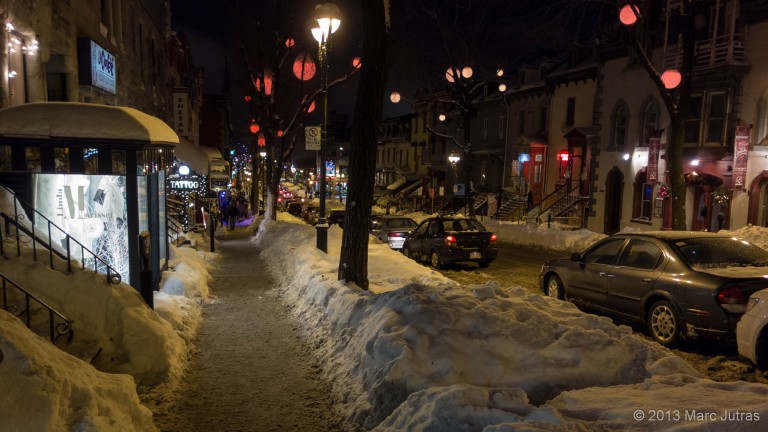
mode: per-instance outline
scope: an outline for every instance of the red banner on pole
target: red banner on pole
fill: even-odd
[[[734,150],[733,181],[732,185],[734,190],[739,189],[744,189],[746,177],[749,147],[749,126],[745,125],[740,125],[735,127]]]
[[[648,157],[648,161],[646,173],[646,181],[650,184],[654,184],[658,182],[658,163],[660,150],[661,136],[661,131],[656,130],[650,135],[648,146],[649,150]]]

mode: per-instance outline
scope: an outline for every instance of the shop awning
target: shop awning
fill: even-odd
[[[43,102],[19,105],[0,110],[0,136],[7,137],[35,139],[70,139],[74,138],[129,141],[134,141],[152,144],[175,145],[179,143],[179,138],[172,128],[159,119],[132,108],[83,103],[63,102]]]
[[[208,175],[209,165],[209,157],[207,152],[202,149],[203,146],[198,146],[192,143],[183,137],[179,137],[179,144],[174,149],[174,153],[175,157],[187,165],[196,173],[202,175]]]

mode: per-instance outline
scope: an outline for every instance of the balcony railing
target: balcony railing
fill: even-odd
[[[746,46],[744,34],[737,33],[732,35],[725,34],[712,39],[697,42],[695,45],[695,54],[694,67],[695,69],[726,65],[739,64],[746,64]]]

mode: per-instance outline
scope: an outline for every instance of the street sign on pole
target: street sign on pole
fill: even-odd
[[[305,129],[305,136],[306,150],[317,151],[321,150],[321,127],[317,126],[306,126]]]

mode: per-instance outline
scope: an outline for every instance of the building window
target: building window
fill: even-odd
[[[483,119],[482,138],[483,141],[487,141],[488,133],[488,118],[486,117],[484,118]]]
[[[547,131],[548,113],[548,108],[546,107],[542,107],[540,108],[539,123],[539,132],[543,132]]]
[[[118,150],[114,149],[111,153],[112,153],[112,174],[117,175],[125,175],[127,170],[126,169],[126,154],[125,150]]]
[[[685,143],[694,143],[698,144],[700,135],[702,104],[703,99],[701,95],[691,95],[689,103],[689,108],[688,117],[686,121],[685,136]]]
[[[0,171],[6,172],[8,171],[12,171],[12,153],[11,146],[6,145],[2,145],[0,148]]]
[[[502,114],[499,118],[498,133],[497,139],[503,139],[504,137],[504,133],[506,117]]]
[[[725,93],[709,93],[708,108],[706,142],[709,143],[713,143],[722,144],[724,137],[725,127],[724,129],[726,111],[727,97]]]
[[[26,159],[27,171],[37,173],[41,172],[41,152],[39,147],[26,147],[25,151]]]
[[[642,171],[637,175],[634,187],[633,219],[644,221],[650,221],[652,217],[653,203],[653,184],[646,183],[646,175],[645,171]]]
[[[526,112],[525,110],[521,110],[519,113],[518,133],[519,135],[523,135],[525,134],[525,130]]]
[[[658,129],[659,113],[658,105],[655,101],[651,101],[646,106],[643,115],[643,126],[640,146],[647,146],[654,131]]]
[[[55,173],[70,173],[70,163],[69,148],[63,147],[54,147]]]
[[[575,97],[570,97],[567,101],[566,123],[565,126],[573,126],[575,119],[575,113],[576,101]]]
[[[629,117],[627,105],[622,100],[614,110],[613,119],[613,138],[611,142],[611,148],[617,151],[623,150],[626,147],[628,119]]]

